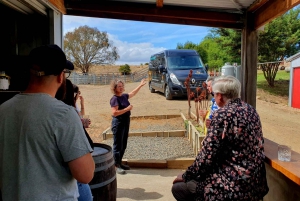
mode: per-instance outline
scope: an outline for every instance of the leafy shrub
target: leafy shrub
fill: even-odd
[[[119,69],[119,71],[123,76],[124,74],[127,75],[131,73],[131,71],[130,66],[127,64],[123,65],[121,65]]]

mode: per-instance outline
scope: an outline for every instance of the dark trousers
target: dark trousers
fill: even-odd
[[[197,183],[193,180],[190,181],[186,183],[184,182],[178,182],[174,184],[173,185],[171,190],[174,197],[177,201],[191,201],[195,200],[196,193],[196,189]]]
[[[128,136],[129,132],[130,122],[130,118],[129,116],[127,117],[113,117],[112,122],[112,129],[114,139],[113,148],[113,154],[115,162],[116,165],[120,165],[122,161],[123,156],[127,147]]]

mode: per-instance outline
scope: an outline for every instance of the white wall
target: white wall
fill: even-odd
[[[50,24],[49,22],[50,28],[50,44],[55,44],[63,48],[63,39],[62,22],[62,14],[56,11],[50,9],[49,12],[49,16]]]

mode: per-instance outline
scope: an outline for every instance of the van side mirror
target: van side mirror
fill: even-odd
[[[166,70],[164,66],[163,65],[159,65],[159,67],[158,68],[160,73],[165,72],[166,72]]]
[[[152,71],[157,71],[158,69],[158,68],[154,66],[150,63],[149,64],[149,70]]]

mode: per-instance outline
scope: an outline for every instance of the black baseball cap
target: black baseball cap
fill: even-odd
[[[64,69],[73,70],[74,66],[71,62],[67,60],[65,54],[60,47],[54,44],[49,44],[51,45],[45,45],[32,49],[29,55],[31,67],[31,72],[38,76],[55,75],[59,75]]]

